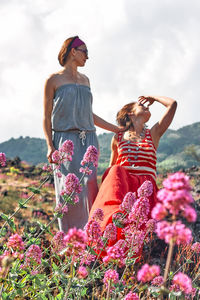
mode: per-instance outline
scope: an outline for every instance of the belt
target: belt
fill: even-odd
[[[79,138],[81,139],[83,147],[85,145],[86,135],[87,132],[92,132],[97,130],[93,129],[95,130],[82,130],[78,129],[74,128],[76,129],[70,129],[63,131],[62,131],[51,129],[55,132],[65,132],[72,131],[70,132],[76,131],[74,132],[79,132]]]

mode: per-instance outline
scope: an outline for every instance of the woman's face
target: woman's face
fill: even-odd
[[[78,66],[84,66],[86,62],[86,61],[88,58],[88,52],[87,48],[85,44],[82,45],[76,48],[74,48],[75,52],[73,53],[75,53],[74,57],[76,60]]]
[[[136,103],[134,106],[132,111],[133,115],[137,117],[138,116],[144,116],[145,122],[147,122],[151,116],[151,114],[149,110],[149,107],[144,105],[140,103]]]

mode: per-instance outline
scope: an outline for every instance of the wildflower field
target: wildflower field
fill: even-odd
[[[91,175],[91,165],[97,166],[97,149],[91,145],[84,156],[80,166],[81,179],[72,174],[67,175],[65,179],[65,186],[62,192],[63,203],[56,207],[53,182],[53,167],[57,177],[62,176],[60,169],[62,162],[73,160],[73,145],[71,141],[66,141],[60,149],[54,152],[53,158],[55,162],[54,166],[32,167],[21,161],[6,161],[5,153],[0,153],[0,192],[1,196],[0,207],[0,299],[95,299],[123,299],[127,300],[136,299],[200,299],[200,224],[199,215],[200,191],[196,188],[200,183],[200,169],[196,168],[192,171],[191,178],[184,172],[179,172],[158,177],[158,184],[160,189],[157,195],[158,202],[152,211],[149,219],[149,207],[148,198],[152,192],[152,186],[150,181],[145,181],[136,193],[127,193],[122,201],[120,212],[113,216],[113,221],[108,225],[102,234],[101,229],[101,222],[103,218],[103,213],[101,209],[96,210],[92,218],[86,225],[84,230],[72,228],[66,233],[58,231],[57,218],[68,212],[68,205],[75,205],[79,200],[78,196],[81,191],[83,177]]]

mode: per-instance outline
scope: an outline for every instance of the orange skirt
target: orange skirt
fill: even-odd
[[[149,219],[150,217],[152,208],[156,205],[156,196],[158,189],[155,180],[149,175],[134,175],[130,173],[123,167],[118,165],[114,165],[106,170],[102,178],[102,182],[99,191],[95,200],[92,206],[89,216],[89,220],[90,220],[95,210],[99,208],[103,210],[104,214],[104,219],[101,223],[101,227],[102,233],[108,224],[112,222],[112,215],[115,213],[120,211],[119,207],[122,202],[125,195],[129,192],[136,192],[137,195],[137,189],[147,180],[151,181],[153,185],[153,193],[149,198],[150,208]],[[118,230],[118,234],[117,241],[121,236],[121,230]]]

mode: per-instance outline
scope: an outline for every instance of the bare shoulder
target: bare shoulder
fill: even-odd
[[[48,86],[54,87],[56,85],[56,81],[57,81],[59,75],[57,74],[59,73],[52,73],[54,74],[50,74],[47,78],[45,82],[45,85]]]
[[[83,83],[84,84],[90,86],[90,82],[89,79],[85,74],[78,72],[79,75],[81,80]]]

